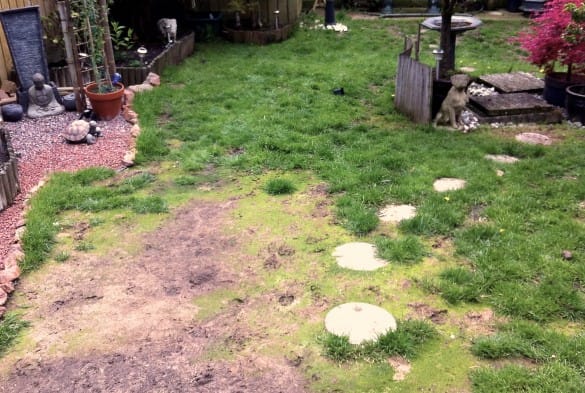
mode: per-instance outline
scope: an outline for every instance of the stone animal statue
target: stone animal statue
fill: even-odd
[[[158,28],[161,33],[166,39],[169,44],[176,42],[177,27],[177,23],[176,19],[160,18],[157,23]]]
[[[456,74],[451,77],[452,86],[448,92],[447,96],[443,101],[437,114],[433,122],[433,126],[436,126],[441,123],[450,124],[451,128],[458,129],[463,127],[461,120],[461,114],[469,100],[466,89],[470,81],[469,76],[464,74]]]

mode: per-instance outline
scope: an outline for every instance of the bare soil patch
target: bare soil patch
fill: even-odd
[[[271,299],[227,299],[228,305],[204,321],[197,321],[198,308],[192,300],[216,290],[236,288],[247,280],[254,280],[254,272],[245,267],[234,269],[234,261],[245,261],[247,256],[240,251],[248,235],[228,236],[221,230],[229,225],[229,212],[236,202],[217,203],[194,201],[176,212],[165,224],[142,238],[142,251],[135,256],[118,248],[109,255],[103,257],[77,252],[65,263],[54,265],[42,272],[42,279],[26,278],[18,289],[22,296],[21,302],[27,306],[25,318],[33,322],[30,333],[31,347],[25,354],[7,356],[0,370],[0,392],[235,392],[305,392],[305,383],[300,370],[283,356],[270,358],[255,353],[252,346],[264,339],[263,326],[251,327],[246,320],[246,310],[260,302],[271,301],[284,307],[295,300],[294,292],[268,294]],[[70,227],[71,237],[87,231],[83,224]],[[274,246],[275,254],[286,253],[287,247]],[[222,356],[212,355],[221,347]]]

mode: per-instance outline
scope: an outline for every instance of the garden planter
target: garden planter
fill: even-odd
[[[104,93],[100,93],[96,92],[97,88],[97,84],[93,82],[84,87],[84,91],[90,102],[93,111],[100,120],[108,121],[113,119],[120,114],[122,106],[122,100],[124,96],[124,85],[117,83],[115,85],[118,89],[112,92]]]
[[[579,75],[572,75],[571,79],[567,81],[567,74],[563,72],[554,72],[547,74],[545,77],[544,84],[543,99],[550,104],[561,107],[565,107],[566,92],[566,88],[572,85],[579,84],[585,84],[585,76]]]
[[[580,84],[567,87],[566,92],[566,107],[568,114],[569,120],[574,121],[578,121],[585,125],[585,84]]]
[[[253,30],[225,28],[223,32],[226,38],[230,41],[237,43],[248,43],[260,45],[265,45],[283,41],[289,38],[293,31],[293,25],[286,25],[275,29],[261,29]]]
[[[194,31],[195,35],[195,39],[197,42],[209,40],[211,38],[220,36],[223,26],[223,14],[220,12],[200,12],[198,13],[191,13],[186,16],[185,21],[188,27]]]

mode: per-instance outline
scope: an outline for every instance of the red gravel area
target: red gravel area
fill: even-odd
[[[131,125],[120,116],[110,121],[97,123],[103,133],[94,145],[68,143],[62,138],[61,133],[72,121],[78,119],[78,113],[70,112],[60,115],[37,119],[30,119],[26,118],[16,123],[5,122],[0,126],[9,133],[15,151],[19,159],[19,178],[21,191],[12,206],[0,212],[0,262],[4,259],[13,241],[17,224],[21,217],[25,197],[31,188],[38,184],[40,180],[48,174],[59,171],[73,171],[94,166],[103,166],[118,170],[123,169],[122,158],[134,143],[130,133]]]

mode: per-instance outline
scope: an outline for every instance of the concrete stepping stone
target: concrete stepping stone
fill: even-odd
[[[465,73],[470,73],[476,71],[476,68],[468,66],[462,66],[464,67],[460,67],[460,71],[464,72]]]
[[[400,221],[412,218],[416,215],[416,208],[411,205],[394,205],[386,205],[378,214],[380,220],[384,222],[399,223]]]
[[[352,242],[336,247],[332,255],[332,256],[336,258],[338,265],[345,268],[362,271],[372,271],[382,267],[386,266],[387,262],[381,259],[376,256],[376,250],[375,246],[369,243],[361,242]]]
[[[433,183],[433,187],[435,191],[439,192],[443,192],[456,190],[463,189],[466,185],[466,181],[461,179],[453,178],[440,178]]]
[[[387,311],[380,307],[366,303],[352,302],[337,306],[328,312],[325,319],[325,324],[327,331],[338,336],[348,336],[351,344],[360,344],[366,341],[371,341],[375,340],[381,335],[397,329],[397,324],[395,318]]]
[[[548,136],[537,133],[532,133],[528,132],[526,133],[522,133],[515,136],[516,140],[524,143],[536,145],[552,145],[552,140]]]
[[[488,154],[483,157],[486,159],[491,160],[499,163],[503,163],[510,164],[515,163],[519,161],[519,159],[515,157],[507,155],[494,155]]]

